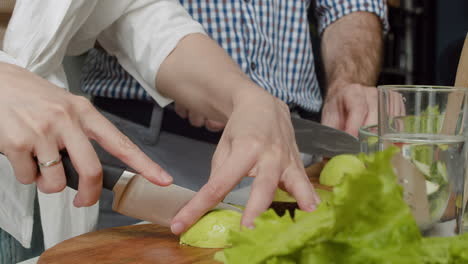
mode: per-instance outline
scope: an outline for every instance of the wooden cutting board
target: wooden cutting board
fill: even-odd
[[[168,263],[172,264],[193,263],[220,263],[213,260],[214,253],[219,249],[203,249],[180,245],[178,237],[172,234],[169,229],[164,227],[153,224],[147,224],[143,225],[136,225],[111,228],[89,233],[69,239],[45,251],[39,259],[38,264],[52,264],[56,263],[79,264],[88,263],[119,264],[136,263],[140,264],[153,263]]]
[[[178,237],[172,234],[168,228],[153,224],[147,224],[145,225],[137,225],[112,228],[89,233],[69,239],[45,251],[39,259],[38,264],[45,264],[65,263],[69,264],[96,263],[102,264],[113,263],[123,264],[132,263],[144,264],[149,263],[168,263],[172,264],[193,263],[219,263],[213,260],[213,255],[220,249],[203,249],[180,245]],[[326,162],[321,162],[306,168],[306,172],[310,180],[316,188],[327,189],[331,188],[319,184],[319,174]]]

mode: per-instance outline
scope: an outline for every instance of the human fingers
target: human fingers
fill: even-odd
[[[368,113],[364,125],[374,125],[378,123],[378,92],[376,88],[368,89],[368,93],[366,93],[366,99],[368,107]]]
[[[151,182],[158,185],[166,186],[172,183],[172,177],[164,170],[144,153],[126,136],[122,133],[108,120],[94,109],[94,107],[83,99],[84,100],[81,104],[81,108],[79,111],[81,118],[80,123],[88,137],[95,140],[98,143],[111,154],[122,161]]]
[[[398,105],[399,111],[399,116],[406,116],[406,110],[405,99],[401,94],[397,94],[399,95],[398,103],[399,101]]]
[[[37,164],[33,157],[32,152],[34,147],[35,135],[28,132],[28,130],[20,124],[16,123],[18,126],[10,125],[6,131],[2,130],[0,138],[0,152],[4,153],[11,165],[18,181],[24,184],[30,184],[36,181],[37,175]],[[15,123],[7,118],[3,121],[15,124]]]
[[[282,185],[286,191],[292,195],[296,200],[300,208],[305,211],[311,211],[315,210],[317,206],[320,202],[320,199],[313,186],[307,176],[304,168],[299,168],[296,166],[289,166],[283,173],[281,177]]]
[[[347,98],[345,103],[348,114],[346,120],[345,131],[352,135],[357,137],[359,128],[365,123],[365,119],[368,113],[368,109],[367,102],[361,98],[360,99],[356,98]]]
[[[103,181],[102,178],[102,167],[98,157],[93,147],[88,138],[77,126],[70,125],[66,128],[63,128],[63,132],[61,139],[67,151],[73,165],[79,176],[78,192],[73,202],[76,207],[90,206],[96,203],[99,199],[101,193]]]
[[[36,145],[35,150],[36,155],[39,167],[40,173],[37,179],[37,186],[40,191],[44,193],[52,193],[61,192],[66,186],[66,180],[63,165],[61,161],[61,157],[59,153],[59,148],[55,138],[46,135],[40,139]]]
[[[182,233],[195,223],[199,218],[222,201],[225,196],[243,177],[247,175],[254,165],[258,151],[255,146],[249,148],[249,143],[245,144],[232,142],[231,147],[235,146],[226,158],[223,164],[219,165],[218,169],[211,174],[209,180],[191,200],[177,214],[172,221],[171,226],[171,231],[177,235]]]
[[[211,120],[206,120],[205,123],[205,127],[210,131],[214,132],[218,132],[224,129],[225,125],[224,123],[219,122]]]
[[[203,116],[196,113],[192,111],[189,111],[188,114],[188,118],[191,125],[195,127],[203,127],[203,126],[205,123],[205,118]]]
[[[274,197],[275,193],[281,174],[281,168],[280,163],[274,156],[270,156],[263,159],[258,165],[257,174],[255,175],[255,179],[251,187],[251,191],[249,197],[246,207],[243,213],[241,224],[249,228],[254,228],[254,219],[267,209],[270,205]]]
[[[30,151],[18,151],[10,149],[3,151],[5,155],[10,163],[13,169],[16,178],[20,183],[25,184],[30,184],[35,182],[37,177],[37,164],[32,155]]]
[[[187,109],[179,104],[175,103],[175,111],[181,118],[186,119],[188,117],[188,113]]]
[[[323,108],[322,114],[321,121],[322,124],[327,126],[342,130],[344,129],[344,124],[343,126],[342,118],[340,118],[340,110],[337,104],[335,99],[334,102],[326,103]]]

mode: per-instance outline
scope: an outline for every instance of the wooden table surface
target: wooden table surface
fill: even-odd
[[[65,263],[69,264],[98,263],[116,263],[120,264],[133,263],[145,264],[146,263],[168,263],[172,264],[191,263],[219,263],[213,260],[213,256],[217,249],[203,249],[180,245],[178,237],[172,234],[168,228],[163,227],[153,224],[146,224],[144,225],[135,225],[106,229],[89,233],[69,239],[49,249],[42,254],[38,262],[40,264]]]

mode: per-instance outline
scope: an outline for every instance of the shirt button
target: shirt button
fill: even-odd
[[[250,68],[252,71],[255,71],[257,66],[256,63],[252,62],[251,61]]]

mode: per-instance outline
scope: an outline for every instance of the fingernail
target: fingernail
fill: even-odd
[[[182,223],[178,222],[175,223],[171,225],[171,229],[172,233],[173,233],[177,235],[181,233],[182,233],[184,226]]]
[[[320,197],[316,194],[315,195],[315,199],[318,205],[319,203],[320,205],[321,201]]]
[[[252,230],[256,227],[253,225],[243,225],[242,224],[241,229],[244,228],[246,228]]]
[[[254,223],[244,223],[246,222],[242,223],[242,226],[247,228],[249,229],[253,229],[256,227],[252,224]]]
[[[316,205],[314,204],[312,204],[308,206],[308,210],[309,212],[317,210],[316,209]]]
[[[78,195],[76,195],[74,199],[73,203],[76,208],[80,208],[81,207],[79,197],[78,199]]]
[[[164,182],[167,183],[171,183],[173,180],[172,176],[169,175],[166,171],[162,171],[161,175],[163,179]]]

